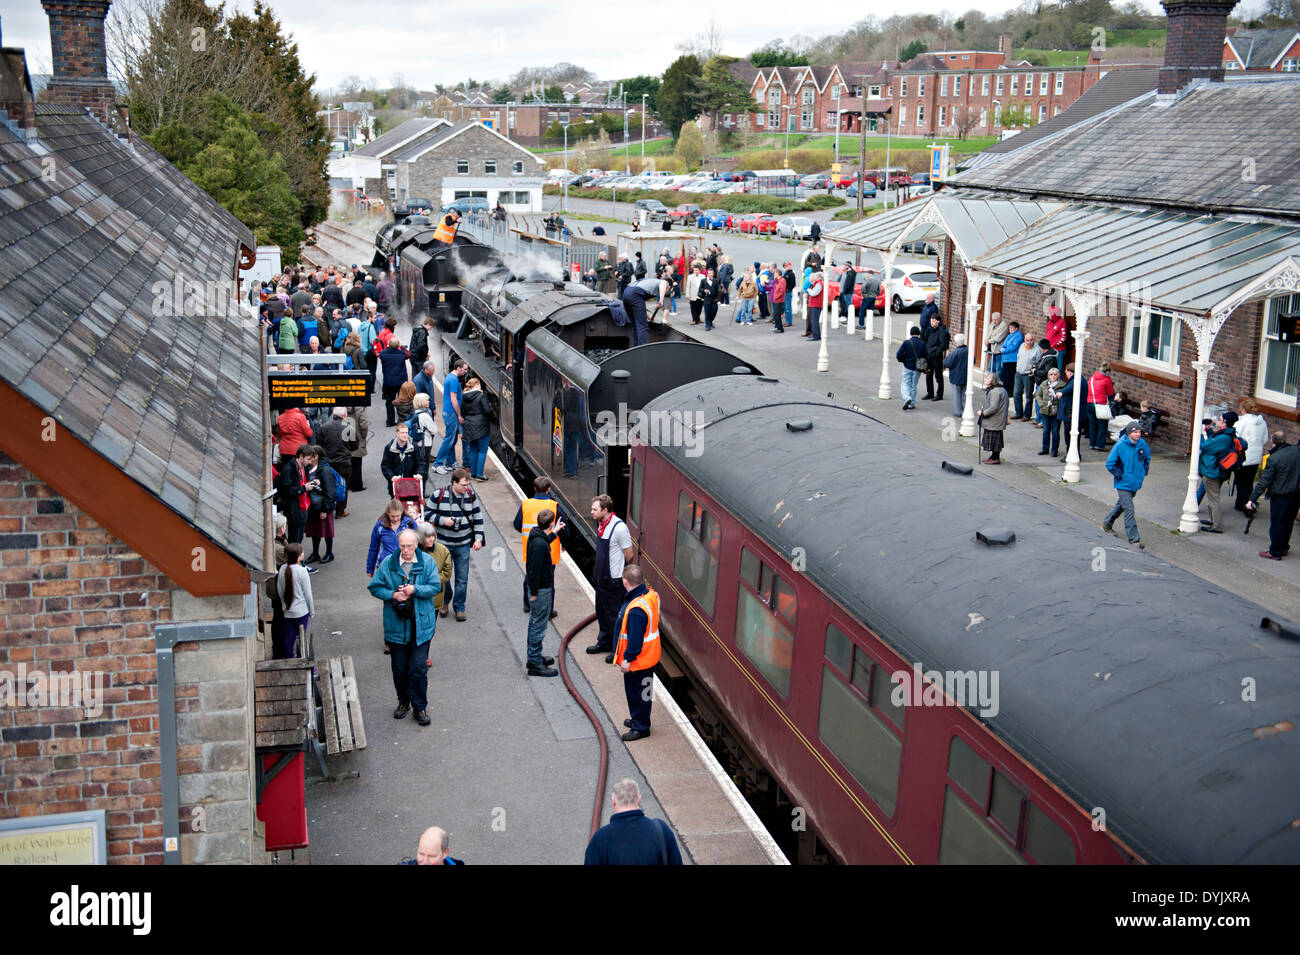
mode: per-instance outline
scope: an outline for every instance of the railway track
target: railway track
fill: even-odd
[[[301,247],[300,256],[304,263],[314,266],[347,265],[354,263],[367,266],[373,257],[373,238],[365,236],[346,224],[327,221],[319,224],[313,229],[313,241]]]

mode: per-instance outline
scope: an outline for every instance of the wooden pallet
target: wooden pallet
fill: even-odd
[[[360,706],[352,657],[348,656],[332,657],[318,661],[318,679],[324,720],[326,752],[329,756],[366,748],[367,743],[363,719]]]

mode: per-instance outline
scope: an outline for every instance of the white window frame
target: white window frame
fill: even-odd
[[[878,85],[873,85],[868,87],[868,98],[879,99],[881,96],[881,87]]]
[[[905,77],[900,77],[900,97],[907,97],[907,77],[903,76]]]
[[[990,78],[988,74],[983,74],[981,86],[981,96],[986,96],[989,94],[990,86]]]
[[[1268,389],[1264,386],[1266,362],[1269,341],[1276,341],[1268,336],[1268,329],[1274,310],[1280,313],[1288,299],[1294,299],[1293,307],[1300,309],[1300,293],[1292,296],[1283,296],[1269,299],[1264,302],[1259,352],[1258,356],[1255,394],[1257,398],[1291,407],[1296,403],[1296,396]],[[1289,347],[1300,347],[1297,343],[1289,343]],[[1283,343],[1277,342],[1277,347],[1283,347]]]
[[[953,95],[954,97],[962,95],[961,92],[962,80],[962,76],[959,74],[953,76]]]
[[[497,160],[493,159],[484,160],[484,176],[495,176],[497,173]]]
[[[1181,344],[1182,327],[1183,323],[1174,313],[1163,310],[1155,310],[1154,314],[1162,318],[1166,316],[1170,317],[1173,337],[1169,354],[1172,358],[1167,362],[1147,357],[1144,350],[1134,352],[1132,348],[1132,338],[1135,322],[1141,322],[1140,342],[1144,343],[1148,340],[1151,319],[1153,312],[1149,306],[1140,306],[1135,303],[1129,305],[1124,325],[1123,350],[1124,360],[1139,365],[1175,375],[1181,374],[1178,360]]]
[[[1281,64],[1281,71],[1286,72],[1300,72],[1300,58],[1284,58]],[[1233,68],[1236,68],[1235,63]]]
[[[943,74],[940,78],[940,83],[939,96],[947,96],[948,82],[948,74]]]
[[[1040,102],[1038,112],[1038,122],[1041,123],[1046,120],[1046,111],[1047,107],[1045,102]]]
[[[456,175],[469,175],[469,159],[467,158],[456,160]]]
[[[988,110],[987,106],[980,106],[980,121],[979,123],[980,127],[988,127]]]
[[[521,159],[513,162],[513,170],[514,174],[519,175],[524,173],[524,163]]]
[[[999,74],[996,78],[995,89],[995,95],[1000,97],[1000,96],[1004,95],[1004,76]]]
[[[1063,91],[1065,74],[1062,72],[1057,72],[1055,75],[1055,86],[1054,91],[1056,95],[1062,95]]]
[[[921,75],[918,79],[918,85],[917,96],[925,96],[925,83],[926,77]]]
[[[1018,85],[1019,75],[1016,74],[1011,75],[1010,95],[1014,97],[1018,95]]]
[[[1002,123],[1002,104],[998,101],[995,100],[993,104],[994,112],[994,119],[993,121],[995,129],[1001,127]]]
[[[1058,105],[1053,107],[1053,117],[1058,116],[1061,111],[1061,107]]]
[[[815,105],[815,90],[810,87],[804,87],[801,92],[801,106],[806,107]]]
[[[899,127],[901,132],[902,127],[906,125],[907,121],[907,108],[906,104],[900,104],[899,113]]]
[[[1033,96],[1033,85],[1034,73],[1026,73],[1024,79],[1025,95],[1029,96]]]
[[[814,125],[815,118],[813,109],[809,107],[801,108],[800,119],[800,126],[801,130],[812,130]]]
[[[1039,91],[1040,95],[1045,95],[1048,93],[1050,73],[1040,73]]]
[[[946,105],[941,104],[939,107],[939,128],[942,129],[946,124]]]

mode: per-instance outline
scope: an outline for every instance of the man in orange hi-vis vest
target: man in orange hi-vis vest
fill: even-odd
[[[453,244],[459,221],[461,217],[457,210],[453,209],[443,215],[435,228],[434,237],[435,241],[441,244],[449,246]]]
[[[620,736],[626,743],[650,736],[650,719],[653,691],[653,670],[660,657],[660,635],[659,631],[660,599],[658,594],[644,583],[642,570],[637,564],[627,564],[621,577],[628,597],[618,617],[618,634],[614,663],[624,671],[625,692],[631,717],[624,723],[630,730]]]

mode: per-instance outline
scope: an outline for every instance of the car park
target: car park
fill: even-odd
[[[737,226],[740,233],[771,234],[776,234],[777,220],[775,216],[755,213],[744,216],[739,221]]]
[[[777,221],[776,235],[788,238],[810,238],[813,224],[813,220],[806,217],[787,217]]]
[[[876,186],[868,180],[862,186],[862,194],[864,198],[875,198],[878,193]],[[846,196],[852,198],[856,198],[859,190],[859,184],[855,182],[848,186],[846,192]]]

